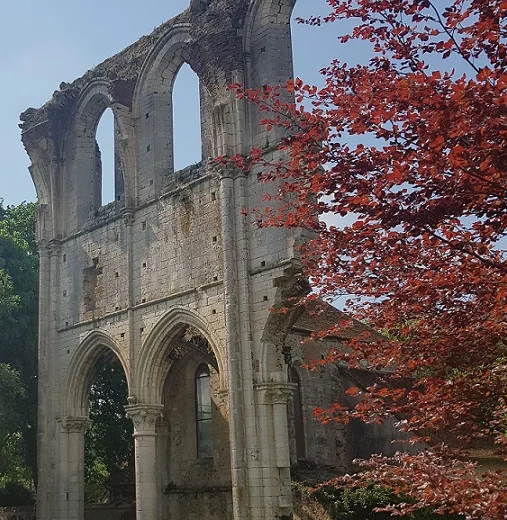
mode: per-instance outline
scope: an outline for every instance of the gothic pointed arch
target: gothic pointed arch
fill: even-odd
[[[250,68],[248,76],[248,88],[258,88],[267,84],[277,84],[285,83],[286,79],[292,77],[292,44],[290,26],[292,14],[297,0],[253,0],[246,17],[244,46],[250,62]],[[283,42],[283,46],[279,45]]]
[[[186,63],[199,76],[196,65],[193,60],[191,51],[192,41],[189,24],[176,24],[165,34],[153,49],[146,59],[139,76],[134,94],[133,112],[138,120],[137,134],[138,156],[138,200],[143,201],[148,200],[158,193],[163,192],[174,183],[174,169],[173,104],[172,96],[175,80],[182,66]],[[199,112],[204,105],[205,90],[201,81],[200,86],[201,96]]]
[[[200,356],[216,369],[220,375],[221,388],[226,388],[226,371],[220,342],[212,332],[206,321],[196,313],[184,308],[173,308],[162,317],[153,328],[147,337],[141,349],[134,378],[136,397],[137,401],[157,404],[161,402],[164,385],[173,360],[179,357],[182,349],[198,349]],[[187,338],[192,339],[193,337],[197,338],[197,345],[193,345]]]
[[[296,0],[254,0],[251,4],[245,23],[245,35],[244,44],[245,54],[248,58],[247,62],[246,87],[252,89],[259,89],[267,85],[285,85],[288,79],[293,78],[293,66],[292,43],[290,22]],[[282,134],[279,129],[266,133],[259,124],[260,120],[264,117],[258,111],[252,110],[250,122],[254,146],[266,147],[278,141]]]
[[[63,152],[63,162],[68,166],[63,173],[62,194],[62,204],[66,228],[65,235],[77,231],[90,219],[97,214],[102,204],[102,169],[100,153],[96,140],[97,127],[103,114],[109,107],[112,111],[114,116],[114,130],[115,150],[119,152],[120,148],[116,146],[116,141],[120,140],[123,133],[120,124],[120,107],[111,94],[113,89],[110,81],[104,78],[100,78],[92,81],[85,86],[76,102],[64,139]],[[118,187],[118,201],[123,204],[125,179],[123,162],[118,159],[115,171]]]
[[[111,357],[117,359],[123,367],[129,386],[128,365],[120,348],[113,338],[104,331],[95,330],[85,336],[74,353],[67,368],[63,386],[63,417],[86,417],[88,413],[88,396],[93,381],[95,368],[99,360]]]
[[[292,328],[304,311],[304,307],[300,305],[294,305],[293,300],[305,296],[309,291],[308,281],[301,276],[300,265],[295,261],[291,266],[284,270],[284,276],[276,280],[277,290],[275,298],[275,306],[271,309],[267,318],[262,337],[261,356],[261,367],[260,371],[261,381],[266,382],[270,381],[274,373],[283,373],[287,378],[287,361],[290,356],[290,347],[285,342]]]

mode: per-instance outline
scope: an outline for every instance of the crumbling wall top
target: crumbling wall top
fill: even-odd
[[[29,108],[20,115],[21,122],[20,127],[24,133],[38,125],[51,120],[53,116],[58,115],[62,116],[71,110],[73,103],[89,82],[97,78],[106,78],[113,82],[119,82],[125,84],[135,83],[145,59],[159,38],[172,26],[178,23],[183,23],[188,21],[190,17],[190,8],[186,11],[159,26],[150,34],[142,37],[137,41],[115,55],[107,59],[95,67],[87,71],[84,75],[70,83],[62,82],[49,101],[38,109]]]
[[[234,42],[242,37],[241,30],[250,4],[249,0],[192,0],[189,7],[180,14],[159,26],[150,34],[142,37],[136,42],[88,71],[81,77],[70,83],[63,82],[47,103],[38,109],[30,108],[21,114],[21,128],[23,135],[40,124],[49,122],[52,128],[61,127],[72,110],[75,101],[90,82],[99,78],[108,80],[115,91],[114,97],[127,106],[131,102],[136,83],[146,59],[159,41],[170,29],[180,24],[189,24],[193,42],[189,63],[204,83],[211,83],[213,76],[227,77],[227,71],[233,70],[243,58],[242,41]]]

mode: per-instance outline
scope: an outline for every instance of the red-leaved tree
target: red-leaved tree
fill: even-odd
[[[265,127],[283,127],[289,136],[280,143],[286,159],[268,163],[262,149],[253,150],[250,157],[221,158],[249,171],[254,165],[263,165],[265,183],[276,179],[280,186],[277,209],[264,216],[263,226],[304,226],[314,231],[314,238],[301,249],[305,272],[319,297],[330,299],[347,294],[350,313],[385,332],[385,340],[355,339],[345,349],[331,351],[323,363],[344,362],[354,366],[367,360],[371,368],[390,368],[393,372],[391,384],[371,386],[367,392],[351,391],[362,398],[353,411],[339,407],[315,412],[322,421],[348,421],[351,417],[374,422],[393,415],[400,418],[400,427],[431,447],[420,455],[398,454],[394,458],[376,457],[362,463],[364,471],[344,480],[353,486],[373,480],[410,496],[408,503],[387,508],[399,514],[432,506],[439,512],[461,512],[466,518],[488,520],[507,518],[507,474],[480,474],[467,461],[478,448],[501,457],[507,453],[507,261],[505,249],[507,224],[507,0],[329,0],[330,16],[305,21],[315,25],[347,19],[356,26],[338,41],[363,40],[372,44],[372,57],[366,65],[349,66],[336,60],[323,71],[325,86],[319,89],[295,79],[282,88],[266,87],[261,91],[245,91],[239,84],[232,87],[240,98],[247,98],[266,112]],[[318,333],[319,338],[334,334],[335,329]],[[288,89],[295,102],[286,103]]]

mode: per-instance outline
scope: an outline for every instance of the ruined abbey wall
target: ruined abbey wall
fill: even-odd
[[[88,395],[98,364],[114,357],[124,368],[129,387],[128,414],[134,424],[136,460],[136,520],[175,518],[274,520],[292,514],[291,466],[303,459],[344,471],[348,464],[345,433],[337,426],[326,429],[309,421],[314,405],[330,402],[345,387],[340,372],[312,376],[301,371],[301,339],[312,330],[307,325],[297,329],[298,312],[282,315],[272,310],[308,289],[300,277],[297,245],[306,239],[300,230],[262,228],[251,222],[251,210],[262,205],[266,191],[276,192],[278,186],[259,183],[257,170],[248,176],[233,168],[218,167],[213,157],[248,153],[253,146],[260,147],[268,160],[279,159],[280,131],[266,132],[259,124],[261,115],[245,101],[236,99],[227,86],[236,82],[255,89],[285,83],[292,75],[290,17],[295,0],[193,0],[188,10],[70,84],[64,82],[45,106],[22,113],[22,139],[32,161],[30,170],[38,193],[38,240],[40,253],[39,458],[38,520],[84,520],[84,432],[88,423]],[[183,63],[189,64],[200,80],[203,162],[174,172],[172,90],[175,78]],[[102,171],[95,133],[101,115],[109,107],[115,119],[115,201],[101,206]],[[198,385],[198,375],[204,375],[210,398],[205,425],[200,427]],[[208,442],[204,457],[199,443]]]

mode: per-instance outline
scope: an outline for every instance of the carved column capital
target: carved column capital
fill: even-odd
[[[286,405],[293,395],[296,385],[292,383],[269,382],[255,385],[256,390],[261,394],[263,404],[281,404]]]
[[[211,168],[215,173],[220,180],[229,179],[233,180],[239,177],[246,177],[247,173],[234,164],[228,161],[225,165],[221,165],[213,164]]]
[[[162,417],[163,405],[137,404],[133,405],[129,405],[125,407],[128,417],[134,422],[134,437],[139,436],[156,435],[156,430],[157,420]]]
[[[56,239],[51,239],[48,243],[48,252],[50,257],[58,256],[61,254],[62,248],[62,243],[60,240]]]
[[[68,416],[61,421],[63,431],[67,433],[79,433],[84,434],[89,425],[91,421],[86,417],[76,417]]]
[[[124,222],[126,226],[131,226],[134,224],[135,220],[135,214],[133,210],[131,209],[124,209],[122,212],[122,217]]]
[[[41,256],[45,255],[49,256],[50,253],[49,248],[48,241],[45,239],[41,239],[37,240],[37,248]]]

